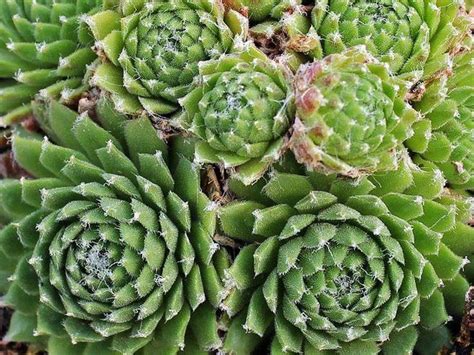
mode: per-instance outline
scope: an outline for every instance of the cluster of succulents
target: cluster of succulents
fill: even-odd
[[[470,4],[452,0],[103,0],[0,0],[0,112],[5,144],[24,177],[8,176],[0,181],[0,306],[14,310],[3,341],[28,343],[51,354],[292,354],[435,354],[442,348],[452,348],[464,310],[465,295],[474,277],[474,169],[474,55]]]
[[[179,109],[178,100],[190,92],[199,70],[199,63],[215,58],[231,51],[234,46],[234,37],[243,30],[238,18],[230,19],[227,24],[224,20],[224,9],[215,1],[201,1],[179,0],[163,1],[154,2],[132,1],[122,2],[118,8],[105,10],[97,13],[88,21],[100,48],[108,60],[96,70],[93,80],[98,86],[113,93],[112,97],[116,105],[125,111],[133,113],[142,110],[157,114],[169,114]]]
[[[415,135],[407,142],[407,146],[418,155],[416,159],[420,164],[434,164],[442,170],[444,175],[451,185],[458,189],[474,190],[474,142],[472,138],[474,130],[473,112],[474,108],[474,83],[472,79],[472,67],[474,59],[474,52],[467,50],[454,58],[450,75],[443,73],[440,77],[428,84],[425,94],[414,106],[425,117],[414,126]]]
[[[38,93],[46,97],[59,97],[66,101],[70,100],[84,90],[83,78],[89,65],[97,58],[91,47],[94,41],[90,30],[84,21],[86,17],[99,9],[102,3],[96,0],[80,1],[69,0],[57,2],[48,0],[42,1],[19,1],[1,0],[0,5],[0,113],[3,117],[3,122],[7,124],[30,112],[31,108],[30,101]]]
[[[364,1],[356,0],[339,2],[334,0],[325,1],[315,0],[315,5],[311,13],[311,27],[309,35],[314,37],[314,46],[310,52],[312,56],[319,58],[329,54],[341,52],[345,49],[358,44],[364,44],[372,54],[388,65],[393,74],[411,81],[428,78],[432,74],[446,66],[450,59],[449,52],[462,38],[469,25],[469,20],[465,17],[459,15],[460,2],[451,0],[445,1],[422,1],[414,2],[402,0],[396,2],[383,0],[379,1]]]

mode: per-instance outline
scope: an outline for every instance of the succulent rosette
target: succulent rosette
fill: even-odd
[[[337,173],[353,177],[378,171],[394,170],[397,166],[399,156],[404,147],[400,144],[413,134],[411,126],[420,116],[404,100],[404,88],[397,79],[391,76],[387,67],[369,54],[363,46],[357,46],[342,53],[329,56],[322,60],[307,64],[301,67],[295,79],[296,120],[293,129],[290,146],[299,162],[303,163],[309,168],[328,173]]]
[[[446,322],[453,313],[462,314],[462,299],[469,285],[459,273],[466,261],[449,249],[444,239],[447,232],[459,236],[465,225],[467,206],[442,196],[443,180],[438,170],[418,169],[406,158],[397,171],[355,180],[305,171],[288,159],[265,179],[250,187],[231,180],[230,189],[239,199],[221,208],[219,214],[222,229],[228,236],[251,243],[243,247],[226,273],[228,294],[222,305],[231,321],[223,348],[236,354],[248,354],[256,347],[262,337],[272,337],[271,353],[318,353],[325,350],[353,353],[374,354],[383,349],[385,353],[410,353],[417,341],[418,329],[435,329]],[[444,288],[452,280],[457,281]]]
[[[82,80],[86,72],[86,67],[96,59],[96,55],[92,50],[93,39],[83,19],[86,14],[90,14],[97,10],[101,3],[97,0],[70,0],[57,2],[48,0],[42,1],[20,1],[0,0],[0,79],[0,115],[4,115],[2,124],[8,124],[31,111],[30,102],[39,91],[45,96],[69,99],[80,91],[84,90]]]
[[[449,61],[449,52],[467,33],[469,20],[464,14],[461,3],[455,0],[441,1],[432,1],[424,0],[414,1],[400,0],[396,1],[388,0],[367,1],[363,0],[315,0],[312,12],[312,28],[307,35],[313,40],[313,48],[307,52],[317,58],[342,51],[350,47],[363,44],[381,61],[388,64],[391,71],[401,78],[405,79],[413,83],[421,79],[426,79],[439,70],[445,68]]]
[[[192,154],[192,145],[180,138],[170,146],[160,139],[147,117],[128,120],[113,110],[109,102],[102,100],[98,103],[96,117],[103,129],[85,113],[80,115],[55,102],[39,105],[36,110],[39,119],[56,144],[30,137],[20,132],[13,137],[13,147],[16,159],[35,178],[20,180],[2,180],[0,184],[0,211],[11,221],[0,232],[1,285],[5,295],[2,301],[15,309],[7,336],[8,340],[46,342],[50,354],[76,353],[80,354],[133,353],[141,349],[153,353],[157,349],[167,354],[173,354],[184,348],[193,351],[214,349],[220,346],[215,310],[220,300],[222,270],[227,266],[227,256],[213,241],[216,214],[206,208],[210,201],[200,190],[200,173],[186,157]]]
[[[180,126],[198,136],[201,140],[196,146],[195,158],[196,162],[219,163],[228,168],[235,168],[237,176],[247,184],[251,183],[263,174],[270,164],[279,158],[284,147],[287,133],[294,116],[293,95],[286,68],[270,60],[253,46],[249,45],[243,52],[225,56],[216,60],[205,62],[200,65],[201,84],[180,101],[184,109],[177,122]]]
[[[454,58],[452,69],[449,74],[444,74],[438,79],[429,84],[420,102],[416,102],[414,106],[425,118],[414,125],[415,135],[406,142],[410,150],[418,154],[416,161],[421,164],[434,164],[441,169],[449,184],[456,189],[474,190],[474,80],[473,82],[474,72],[472,65],[474,61],[474,52],[471,47]]]
[[[224,11],[221,3],[215,0],[190,1],[186,0],[157,1],[151,2],[127,0],[120,3],[119,9],[102,11],[89,18],[88,22],[98,43],[97,47],[106,61],[96,69],[92,82],[104,90],[109,91],[116,105],[121,111],[133,113],[143,110],[156,114],[170,114],[179,108],[178,99],[186,95],[192,88],[198,72],[198,64],[203,61],[218,57],[232,50],[236,32],[243,37],[245,30],[245,19],[235,11],[226,15],[226,23],[224,19]]]

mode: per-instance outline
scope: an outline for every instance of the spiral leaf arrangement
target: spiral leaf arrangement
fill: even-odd
[[[441,201],[433,199],[441,193],[443,182],[433,170],[412,170],[410,162],[405,161],[396,173],[375,176],[370,179],[346,180],[320,174],[284,169],[276,170],[267,181],[261,181],[250,189],[234,181],[230,188],[240,199],[220,209],[221,227],[229,236],[252,243],[243,248],[226,274],[230,291],[222,307],[232,319],[225,344],[226,350],[239,349],[238,353],[249,353],[255,346],[259,337],[273,333],[272,353],[288,352],[303,353],[326,350],[336,350],[346,353],[362,348],[365,353],[378,353],[377,343],[382,341],[384,351],[391,353],[410,352],[417,340],[416,325],[431,329],[442,325],[448,316],[441,286],[443,282],[459,278],[459,272],[465,261],[450,250],[443,240],[443,234],[461,227],[455,223],[462,217],[453,201]],[[462,296],[468,286],[466,280],[460,280],[457,291]],[[429,197],[423,190],[425,180],[431,181],[431,193]]]
[[[399,151],[403,149],[400,144],[412,135],[411,125],[418,119],[418,115],[403,99],[404,91],[399,82],[391,76],[387,68],[368,53],[364,47],[358,46],[339,54],[335,54],[301,67],[295,80],[297,116],[291,141],[292,148],[298,160],[312,169],[328,172],[334,172],[353,177],[376,171],[392,170],[397,167]]]
[[[366,46],[372,54],[383,62],[388,64],[391,71],[400,77],[413,83],[421,79],[425,79],[447,66],[449,59],[449,52],[465,35],[470,22],[460,9],[460,3],[454,0],[444,1],[411,1],[403,0],[397,1],[383,0],[379,1],[353,0],[335,1],[315,0],[311,16],[312,28],[308,34],[313,40],[313,48],[307,52],[315,58],[321,58],[326,55],[340,52],[347,48],[362,44]]]
[[[0,78],[9,80],[0,81],[0,113],[3,117],[3,123],[8,124],[30,111],[30,102],[34,95],[41,91],[43,95],[53,97],[61,96],[65,99],[75,95],[82,90],[82,79],[86,71],[86,67],[94,61],[96,56],[90,48],[93,41],[88,29],[83,20],[86,15],[94,12],[99,8],[100,2],[96,0],[69,0],[57,2],[48,0],[42,1],[22,1],[0,0]]]
[[[230,27],[224,21],[223,9],[218,1],[162,0],[146,4],[142,1],[123,1],[118,11],[108,10],[97,13],[88,20],[100,49],[105,54],[107,61],[97,69],[93,81],[100,87],[111,92],[115,104],[124,112],[136,112],[143,109],[150,113],[163,114],[172,113],[178,109],[178,99],[184,96],[192,89],[194,80],[198,73],[198,63],[205,60],[216,58],[232,50],[234,34],[231,27],[240,32],[242,25],[238,21],[243,21],[236,12],[227,16]]]
[[[85,354],[110,352],[131,353],[148,346],[172,353],[184,348],[210,350],[220,346],[214,310],[220,300],[222,270],[227,266],[227,257],[212,240],[215,226],[215,213],[207,209],[210,200],[200,191],[199,172],[185,156],[190,150],[182,139],[170,148],[157,136],[149,120],[142,118],[131,121],[113,111],[106,100],[98,103],[97,118],[105,128],[101,128],[86,114],[79,115],[56,102],[38,107],[38,114],[47,129],[56,135],[58,145],[19,134],[13,136],[15,159],[36,179],[1,180],[0,190],[2,215],[8,216],[11,222],[0,231],[1,260],[8,260],[11,270],[2,270],[2,276],[13,270],[6,288],[5,303],[13,305],[16,310],[7,336],[12,340],[25,341],[24,333],[47,337],[49,352],[74,351]]]
[[[455,188],[470,190],[474,190],[474,138],[474,122],[473,118],[474,102],[474,83],[472,79],[472,64],[474,60],[474,53],[470,47],[455,57],[451,74],[444,74],[438,79],[430,83],[421,101],[415,104],[415,108],[424,115],[424,119],[414,125],[415,134],[406,144],[412,151],[420,154],[418,160],[420,164],[434,164],[441,169],[448,182]]]
[[[177,123],[202,139],[196,146],[196,161],[201,162],[221,163],[226,167],[237,167],[239,176],[246,184],[250,184],[261,176],[272,162],[278,159],[285,142],[285,137],[294,113],[293,94],[283,68],[272,62],[262,53],[252,46],[240,54],[230,55],[218,60],[202,63],[200,70],[203,82],[181,101],[184,110]]]

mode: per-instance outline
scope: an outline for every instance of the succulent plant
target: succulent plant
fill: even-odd
[[[414,125],[415,134],[406,144],[412,151],[419,154],[416,161],[421,164],[434,164],[441,169],[450,185],[455,188],[474,191],[474,87],[472,65],[474,61],[474,51],[469,49],[455,57],[451,72],[441,75],[439,79],[432,81],[428,86],[420,102],[415,103],[414,107],[423,114],[424,119]]]
[[[224,7],[237,10],[250,20],[249,37],[266,55],[287,65],[294,71],[307,59],[300,53],[311,49],[307,47],[308,38],[307,34],[311,27],[311,22],[307,15],[308,7],[302,4],[302,0],[267,0],[263,1],[247,0],[224,0]]]
[[[179,108],[178,99],[186,95],[192,88],[198,72],[198,66],[201,61],[219,57],[223,54],[232,51],[236,33],[243,37],[246,25],[243,17],[234,11],[227,14],[225,23],[222,4],[216,0],[202,0],[198,1],[182,0],[161,0],[153,2],[135,1],[122,1],[119,9],[102,11],[89,18],[88,22],[98,43],[99,50],[105,55],[106,61],[96,69],[93,83],[111,93],[116,106],[122,111],[132,113],[143,110],[155,114],[170,114]]]
[[[36,109],[37,116],[56,144],[30,137],[18,132],[13,138],[13,147],[16,159],[34,178],[21,180],[1,180],[0,185],[0,211],[11,220],[0,232],[0,284],[6,293],[3,302],[16,308],[7,336],[9,340],[34,341],[33,334],[46,343],[50,354],[78,353],[82,354],[131,353],[143,348],[145,352],[158,348],[166,354],[176,353],[186,345],[187,350],[209,350],[220,346],[214,309],[220,301],[222,270],[227,267],[227,256],[212,239],[216,222],[215,213],[207,209],[210,200],[200,191],[200,171],[185,157],[192,154],[192,145],[180,138],[170,146],[160,139],[147,117],[129,120],[115,112],[108,101],[100,100],[97,107],[97,120],[102,124],[103,129],[85,113],[80,115],[55,102],[40,104]]]
[[[450,302],[455,295],[463,297],[468,285],[459,273],[466,260],[452,252],[444,242],[444,233],[458,233],[465,225],[467,206],[442,196],[443,180],[437,170],[420,170],[405,158],[398,171],[355,180],[303,171],[299,166],[287,163],[275,168],[267,180],[262,180],[250,188],[231,180],[230,188],[239,199],[221,208],[219,212],[222,230],[230,237],[249,242],[240,252],[226,274],[229,293],[222,306],[231,319],[224,346],[226,350],[241,354],[249,353],[264,335],[273,336],[271,352],[310,353],[326,350],[337,350],[343,353],[377,353],[381,348],[387,353],[409,353],[416,344],[418,328],[433,329],[445,323],[449,317],[447,310],[462,313],[462,302],[456,309]],[[449,289],[450,294],[440,286],[452,280],[458,280]]]
[[[2,342],[23,342],[51,355],[252,354],[407,354],[432,355],[455,347],[467,291],[474,282],[474,126],[473,41],[472,0],[0,0],[0,306],[14,311]]]
[[[57,2],[49,0],[39,1],[20,1],[0,0],[0,78],[5,79],[0,82],[0,115],[4,115],[2,124],[8,124],[29,112],[31,108],[29,104],[35,94],[41,92],[44,96],[59,97],[62,93],[66,100],[76,92],[83,90],[82,78],[86,72],[86,67],[94,61],[96,56],[90,47],[93,43],[91,35],[83,20],[85,15],[96,11],[101,2],[97,0],[69,0]]]
[[[311,23],[306,13],[308,8],[301,4],[301,1],[291,1],[291,6],[287,4],[284,8],[272,13],[271,17],[250,27],[249,32],[249,36],[259,49],[263,51],[267,56],[288,66],[295,73],[299,66],[308,59],[302,53],[310,49],[312,41],[308,40],[307,34],[311,27]]]
[[[281,17],[285,11],[291,10],[295,6],[301,4],[301,0],[227,0],[223,0],[225,6],[245,14],[254,23],[258,23],[272,18],[277,19]]]
[[[196,146],[196,162],[221,163],[226,167],[237,167],[237,175],[248,185],[260,177],[271,163],[278,159],[285,144],[285,136],[294,117],[293,93],[288,79],[289,75],[282,66],[270,60],[253,46],[249,45],[246,50],[238,54],[231,54],[215,60],[202,63],[200,67],[202,83],[182,99],[183,112],[178,121],[181,126],[197,135],[201,140]]]
[[[320,61],[316,61],[302,66],[297,74],[295,81],[295,95],[297,114],[291,139],[291,147],[299,161],[311,169],[330,173],[334,172],[353,177],[377,171],[393,170],[397,167],[399,154],[403,149],[400,143],[409,138],[412,133],[411,125],[420,118],[417,114],[404,100],[404,86],[396,79],[392,77],[386,67],[366,51],[364,46],[356,46],[340,54],[333,54]]]
[[[400,77],[413,83],[421,79],[425,79],[447,66],[449,59],[449,52],[463,37],[467,32],[469,21],[460,8],[463,4],[456,0],[436,1],[379,0],[375,1],[357,0],[338,1],[334,0],[315,0],[311,17],[312,21],[312,28],[307,35],[312,39],[312,49],[307,52],[317,58],[340,52],[349,47],[362,44],[366,45],[372,54],[383,62],[388,64],[391,71]]]

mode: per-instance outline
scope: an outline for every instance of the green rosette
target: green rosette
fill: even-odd
[[[339,54],[335,54],[301,67],[295,79],[295,93],[297,116],[293,129],[290,146],[299,162],[304,163],[308,168],[327,173],[337,173],[352,177],[364,175],[379,171],[396,170],[400,154],[404,149],[401,143],[413,135],[412,124],[420,119],[416,111],[404,101],[405,89],[400,80],[392,77],[387,67],[375,58],[362,46],[357,46]]]
[[[249,188],[232,179],[229,186],[237,199],[219,210],[221,228],[226,235],[248,243],[240,251],[231,267],[226,272],[227,295],[221,306],[230,320],[223,349],[235,354],[249,354],[265,339],[271,339],[270,354],[288,354],[354,353],[375,354],[381,351],[387,354],[412,353],[419,334],[436,334],[452,316],[463,314],[463,297],[469,285],[459,272],[467,262],[463,257],[465,250],[458,255],[450,248],[462,249],[457,244],[472,245],[474,233],[467,238],[469,207],[465,202],[445,195],[443,191],[443,180],[435,170],[418,168],[406,157],[397,171],[354,180],[305,171],[289,157],[268,176]]]
[[[450,186],[456,189],[474,191],[474,80],[474,71],[472,65],[474,61],[474,52],[471,44],[455,57],[452,65],[452,69],[442,75],[437,79],[428,84],[421,101],[413,103],[415,108],[425,117],[414,125],[415,134],[406,144],[409,149],[417,154],[416,162],[420,164],[433,164],[441,170]]]
[[[195,161],[202,163],[219,163],[225,167],[236,170],[236,176],[249,185],[260,177],[272,163],[279,158],[287,140],[286,135],[294,116],[293,94],[290,82],[291,76],[284,67],[272,61],[250,44],[243,52],[224,56],[219,59],[202,63],[200,67],[201,84],[182,99],[183,113],[177,118],[177,124],[198,136],[201,140],[197,143]]]
[[[129,113],[136,113],[144,110],[152,114],[169,114],[179,109],[178,100],[187,94],[193,88],[200,62],[218,57],[231,51],[237,36],[245,37],[246,19],[235,11],[228,13],[224,20],[224,10],[222,4],[215,0],[204,0],[196,1],[182,0],[158,1],[122,0],[117,9],[102,11],[89,18],[88,22],[97,41],[97,48],[104,62],[98,67],[92,79],[93,84],[110,93],[117,108],[121,111]]]
[[[101,99],[98,103],[95,116],[101,127],[85,113],[80,115],[56,102],[34,104],[38,119],[56,144],[19,131],[13,136],[13,149],[17,162],[35,178],[19,180],[6,179],[0,182],[0,212],[10,221],[0,232],[0,283],[4,303],[15,309],[6,338],[11,341],[41,342],[50,354],[112,354],[155,353],[174,354],[181,350],[200,352],[219,348],[221,341],[218,335],[215,310],[220,301],[223,271],[228,265],[228,255],[213,242],[216,220],[215,213],[207,208],[211,201],[200,191],[200,173],[187,157],[192,156],[194,146],[188,141],[178,138],[169,145],[159,138],[149,119],[144,117],[130,120],[114,111],[110,102]]]
[[[84,21],[87,15],[97,11],[101,4],[99,0],[67,0],[58,2],[49,0],[33,1],[26,1],[0,0],[0,109],[1,121],[2,125],[8,125],[31,112],[30,100],[39,92],[43,97],[61,98],[66,102],[78,96],[85,88],[82,80],[85,75],[87,68],[96,58],[96,54],[92,51],[93,39]]]
[[[366,0],[315,0],[311,16],[312,22],[312,27],[308,34],[313,43],[312,49],[306,52],[316,58],[321,58],[327,55],[341,52],[347,48],[359,45],[365,45],[373,55],[389,66],[391,72],[411,83],[415,83],[419,80],[428,78],[438,71],[447,67],[450,59],[450,52],[462,39],[467,34],[470,21],[466,15],[462,7],[463,2],[452,0],[396,0],[378,0],[374,1]]]

